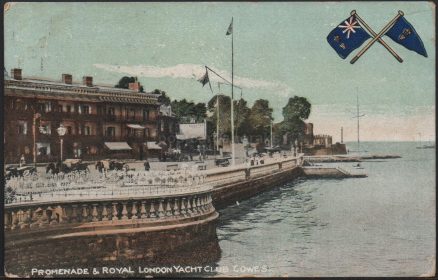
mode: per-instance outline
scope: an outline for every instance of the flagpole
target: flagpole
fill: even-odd
[[[231,42],[232,52],[231,54],[232,58],[232,68],[231,75],[232,73],[231,80],[231,132],[232,150],[232,164],[234,167],[235,163],[235,152],[234,133],[234,103],[233,105],[234,97],[234,47],[233,40],[234,30],[234,26],[231,27],[233,28],[233,29],[231,33],[231,38],[232,38]],[[232,25],[233,25],[233,16],[232,18]]]
[[[220,83],[218,83],[219,91],[219,92],[216,96],[217,110],[217,129],[216,133],[217,135],[216,139],[217,141],[216,148],[219,153],[219,116],[220,118],[219,112],[220,108],[219,107],[219,102],[220,87]]]

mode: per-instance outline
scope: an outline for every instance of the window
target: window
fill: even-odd
[[[135,120],[135,109],[134,108],[130,108],[129,113],[129,117],[131,120]]]
[[[83,105],[83,113],[86,114],[90,114],[91,113],[90,106],[86,105]]]
[[[115,115],[115,108],[114,107],[110,107],[109,109],[108,107],[108,115],[112,115],[111,116]]]
[[[58,112],[63,112],[63,106],[62,105],[58,105]]]
[[[149,120],[149,110],[147,109],[143,109],[143,121],[145,121]]]
[[[67,113],[71,113],[72,112],[72,108],[71,105],[67,105],[66,107],[66,111]]]
[[[39,106],[39,110],[42,112],[50,112],[51,110],[51,103],[49,102],[43,102],[45,103],[40,103]]]
[[[23,135],[27,135],[27,122],[25,121],[18,121],[17,129],[17,133]]]
[[[144,132],[144,136],[147,137],[149,137],[149,128],[145,128]]]
[[[106,132],[106,136],[109,137],[114,137],[115,135],[115,127],[107,127]]]
[[[67,132],[68,135],[72,135],[73,133],[72,127],[70,126],[66,126]]]
[[[90,106],[88,105],[78,105],[78,114],[89,114],[91,113]]]
[[[42,122],[39,128],[41,134],[51,135],[51,126],[49,122]]]
[[[91,127],[89,126],[85,126],[84,133],[84,135],[91,135]]]

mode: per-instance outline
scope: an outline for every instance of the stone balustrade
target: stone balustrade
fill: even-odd
[[[68,228],[70,232],[76,228],[80,223],[82,228],[86,225],[94,229],[99,228],[99,226],[118,225],[126,224],[131,225],[151,222],[165,224],[177,220],[200,217],[206,215],[210,215],[215,212],[212,202],[211,194],[208,190],[184,195],[163,196],[150,198],[134,197],[127,199],[118,199],[110,200],[104,199],[68,201],[36,202],[30,202],[12,205],[6,205],[4,212],[4,227],[6,232],[21,230],[25,230],[30,231],[34,229],[49,228]]]

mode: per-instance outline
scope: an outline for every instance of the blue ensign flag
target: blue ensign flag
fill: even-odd
[[[394,41],[402,45],[406,48],[426,57],[427,57],[427,53],[425,49],[424,45],[421,39],[411,24],[402,16],[396,22],[393,27],[392,27],[387,31],[386,35],[390,37]]]
[[[327,41],[338,54],[343,60],[354,50],[362,45],[367,39],[371,38],[369,34],[365,31],[363,29],[357,21],[355,16],[351,16],[344,21],[339,24],[336,28],[331,31],[327,37]]]

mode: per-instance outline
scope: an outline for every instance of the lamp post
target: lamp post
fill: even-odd
[[[38,113],[35,113],[33,117],[33,125],[32,129],[33,135],[33,162],[35,169],[36,167],[37,158],[36,137],[36,121],[42,116]]]
[[[265,119],[269,119],[270,121],[270,147],[273,148],[273,118],[269,116],[264,116]]]
[[[57,132],[60,137],[60,160],[62,163],[63,159],[63,136],[64,136],[66,132],[66,128],[61,124],[60,123],[60,127],[57,128]]]

